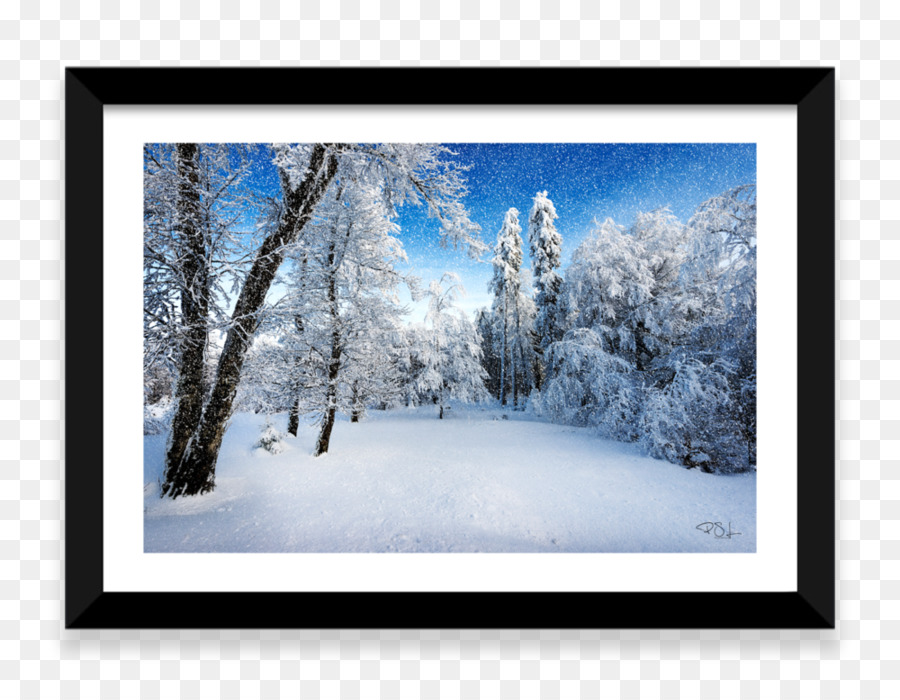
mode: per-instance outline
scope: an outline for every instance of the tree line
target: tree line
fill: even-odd
[[[715,472],[755,467],[755,188],[745,186],[704,203],[686,225],[664,210],[639,215],[628,231],[608,219],[578,247],[562,275],[562,238],[556,228],[557,213],[546,192],[536,194],[526,223],[531,271],[526,270],[518,210],[506,212],[492,255],[494,303],[471,320],[455,305],[464,290],[452,272],[424,287],[401,270],[405,255],[395,220],[403,204],[425,206],[438,227],[441,244],[460,249],[478,260],[489,250],[464,206],[466,169],[444,146],[424,144],[147,144],[144,155],[144,322],[145,410],[152,430],[164,404],[171,415],[155,427],[169,432],[161,495],[174,498],[213,490],[217,457],[231,416],[236,409],[289,413],[288,431],[296,435],[302,416],[319,426],[314,455],[327,453],[337,412],[357,422],[368,409],[434,403],[441,419],[451,399],[477,401],[492,397],[516,410],[529,405],[548,420],[596,427],[609,438],[643,442],[656,456]],[[406,325],[397,292],[402,284],[429,307],[424,323]],[[261,191],[256,170],[263,159],[275,163],[279,187]]]
[[[495,246],[492,308],[480,310],[477,317],[490,393],[502,403],[519,410],[526,401],[535,412],[554,422],[593,427],[610,439],[641,443],[651,455],[709,472],[732,472],[756,468],[756,188],[745,184],[702,203],[687,223],[682,223],[666,208],[639,214],[628,229],[607,218],[574,250],[564,276],[560,273],[562,239],[555,226],[556,212],[545,191],[536,195],[527,221],[533,292],[522,267],[522,230],[515,207],[507,212]]]

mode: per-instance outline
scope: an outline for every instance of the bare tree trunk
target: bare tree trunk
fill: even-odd
[[[298,435],[299,427],[299,410],[300,398],[298,397],[292,406],[289,414],[288,427],[288,433],[296,437]]]
[[[541,392],[545,377],[545,355],[539,340],[539,336],[535,333],[532,347],[534,354],[533,370],[535,378],[535,388]]]
[[[285,246],[294,243],[333,179],[337,169],[337,160],[324,144],[316,144],[313,149],[307,173],[297,188],[291,188],[286,175],[281,174],[285,200],[284,214],[278,228],[264,240],[239,296],[233,316],[233,323],[227,334],[211,395],[199,424],[179,464],[168,471],[161,493],[173,497],[205,493],[213,489],[215,484],[215,466],[241,376],[242,367],[258,321],[258,314],[285,254]]]
[[[517,374],[516,351],[516,347],[517,343],[510,345],[510,366],[511,388],[513,410],[516,410],[517,406],[517,400],[518,396],[517,389]]]
[[[295,376],[296,382],[294,388],[296,393],[296,397],[289,413],[288,432],[295,437],[298,435],[299,427],[300,403],[299,387],[301,359],[298,354],[295,364]],[[294,320],[296,329],[298,333],[298,338],[303,335],[304,326],[302,317],[298,313]],[[303,262],[305,268],[305,258]]]
[[[341,363],[341,349],[339,328],[335,325],[332,334],[332,349],[328,367],[328,381],[326,393],[326,408],[313,456],[319,456],[327,452],[329,448],[331,435],[334,424],[337,404],[338,377]],[[336,311],[336,302],[333,307]]]
[[[192,143],[178,143],[177,148],[177,171],[179,178],[177,210],[182,262],[181,310],[184,333],[178,377],[175,392],[176,408],[166,453],[165,478],[167,484],[173,471],[178,466],[202,415],[204,392],[204,361],[208,332],[209,283],[204,233],[200,225],[199,173],[197,160],[198,146]]]
[[[332,350],[328,371],[328,382],[326,396],[326,408],[313,456],[318,457],[327,452],[329,448],[331,435],[335,420],[337,399],[337,381],[340,365],[340,344],[339,335],[336,330],[333,335]]]
[[[313,456],[317,457],[327,453],[330,444],[330,440],[335,420],[336,408],[333,404],[326,411],[317,441]]]
[[[519,303],[519,291],[517,286],[515,293],[515,302],[514,306],[516,334],[515,339],[515,343],[512,349],[513,365],[512,380],[513,384],[512,389],[514,410],[518,410],[518,404],[519,384],[517,384],[517,378],[516,373],[518,368],[515,359],[516,352],[519,351],[520,359],[519,364],[524,364],[521,354],[521,333]]]
[[[339,321],[340,321],[337,294],[337,271],[335,267],[335,245],[332,241],[329,252],[328,261],[330,273],[328,283],[328,295],[329,307],[332,325],[331,342],[331,352],[328,365],[328,381],[326,393],[326,407],[320,431],[313,455],[317,457],[328,451],[336,413],[337,401],[338,378],[340,370],[342,348]]]
[[[358,423],[362,412],[362,408],[360,404],[360,400],[357,382],[354,381],[352,387],[352,400],[351,423]]]
[[[506,386],[506,378],[507,368],[506,364],[507,354],[507,337],[508,333],[507,326],[507,304],[508,302],[505,287],[504,289],[503,318],[502,347],[501,358],[500,387],[500,401],[501,405],[506,405],[506,396],[505,392]]]
[[[516,410],[517,406],[517,394],[516,375],[515,348],[513,347],[510,352],[511,366],[510,376],[511,378],[511,389],[513,410]]]

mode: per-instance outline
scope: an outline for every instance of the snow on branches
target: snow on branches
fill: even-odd
[[[486,374],[481,365],[482,356],[481,339],[474,325],[454,304],[465,291],[455,273],[446,272],[440,280],[432,280],[427,294],[429,303],[424,326],[418,330],[419,340],[416,350],[416,363],[420,368],[415,381],[416,389],[420,396],[429,397],[439,406],[439,418],[443,418],[450,398],[468,403],[483,400],[486,396],[484,382]]]
[[[573,316],[573,329],[548,348],[545,385],[536,397],[536,408],[552,420],[596,427],[605,437],[640,442],[651,455],[710,472],[733,472],[756,467],[756,187],[744,186],[705,201],[685,226],[666,209],[638,214],[628,230],[607,218],[575,251],[563,285]]]
[[[536,194],[529,217],[528,234],[534,281],[536,310],[535,331],[539,340],[539,346],[542,351],[561,338],[566,329],[566,313],[560,297],[562,278],[558,271],[562,261],[562,239],[554,223],[558,216],[554,205],[547,197],[547,190]]]
[[[528,395],[534,383],[535,360],[532,339],[534,323],[534,302],[530,295],[522,268],[523,258],[521,231],[517,209],[511,207],[506,213],[498,237],[493,260],[493,276],[488,290],[494,293],[492,312],[494,328],[491,335],[496,341],[491,353],[499,357],[499,376],[497,380],[500,404],[505,406],[510,399],[514,407],[519,407],[519,397]]]

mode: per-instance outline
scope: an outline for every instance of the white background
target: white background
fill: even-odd
[[[105,405],[117,408],[106,412],[104,475],[105,589],[113,591],[220,590],[301,591],[418,590],[637,591],[796,591],[796,367],[790,359],[796,357],[796,107],[671,108],[597,107],[371,107],[233,108],[109,107],[104,109],[105,204],[105,260],[105,301],[105,339]],[[144,142],[375,141],[517,142],[529,140],[535,134],[554,134],[567,142],[751,142],[757,144],[759,213],[758,530],[756,554],[685,554],[173,554],[143,554],[142,383],[142,150]]]

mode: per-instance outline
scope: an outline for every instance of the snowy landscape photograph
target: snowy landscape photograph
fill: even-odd
[[[144,552],[287,553],[742,553],[757,551],[757,334],[756,143],[300,143],[146,143],[143,155]]]

